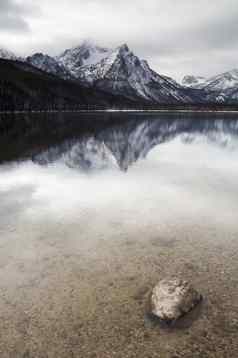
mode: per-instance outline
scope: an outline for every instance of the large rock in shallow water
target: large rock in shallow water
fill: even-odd
[[[151,298],[151,313],[167,323],[175,321],[191,310],[202,300],[202,296],[186,281],[180,279],[176,279],[162,280],[153,288]]]

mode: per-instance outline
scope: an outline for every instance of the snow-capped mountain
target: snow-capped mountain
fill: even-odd
[[[74,77],[78,78],[82,66],[88,66],[93,65],[99,62],[110,54],[112,50],[98,46],[89,41],[84,41],[80,46],[70,49],[65,50],[64,52],[55,58],[59,63],[69,70]]]
[[[184,76],[181,83],[183,86],[190,87],[196,87],[202,85],[206,80],[206,78],[201,76],[197,76],[187,75],[188,76]]]
[[[208,95],[207,98],[210,100],[217,101],[215,102],[237,103],[238,97],[238,69],[233,69],[233,70],[226,72],[216,76],[212,77],[205,82],[201,87]]]
[[[16,60],[18,59],[16,55],[12,52],[3,48],[0,48],[0,57],[1,59]]]
[[[214,76],[205,80],[202,76],[200,80],[196,81],[197,77],[191,76],[185,76],[182,82],[183,86],[189,86],[190,88],[199,89],[206,93],[206,98],[208,102],[225,102],[230,103],[237,102],[238,98],[238,69],[233,69],[233,70]]]
[[[238,100],[238,69],[236,69],[208,79],[200,76],[185,76],[180,84],[168,77],[157,73],[151,69],[147,61],[141,59],[132,52],[126,44],[113,49],[98,46],[90,41],[84,41],[80,46],[68,49],[58,56],[52,57],[46,54],[37,53],[24,59],[16,56],[11,52],[4,49],[0,49],[0,58],[16,60],[30,64],[36,68],[64,79],[78,81],[80,84],[120,98],[124,101],[135,101],[142,104],[151,103],[171,104],[182,103],[207,103],[211,102],[236,103]]]
[[[193,99],[189,92],[173,80],[168,77],[159,75],[150,68],[147,62],[134,55],[127,45],[125,44],[113,50],[103,48],[87,43],[83,43],[83,45],[71,50],[67,50],[57,58],[71,73],[75,77],[83,83],[114,94],[121,95],[134,100],[141,100],[149,102],[164,103],[176,103],[180,102],[187,103],[193,102]]]
[[[29,63],[37,68],[49,73],[51,73],[65,79],[69,79],[72,78],[69,71],[61,64],[54,58],[48,55],[46,55],[41,53],[37,53],[33,55],[26,58],[26,62]]]
[[[233,69],[233,70],[226,72],[216,76],[210,78],[204,83],[202,87],[210,91],[225,91],[232,88],[238,88],[238,69]]]

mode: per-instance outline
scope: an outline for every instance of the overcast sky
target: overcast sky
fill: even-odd
[[[54,55],[69,47],[78,45],[85,39],[91,39],[103,46],[117,46],[123,43],[127,43],[134,53],[148,61],[153,69],[163,74],[167,74],[177,79],[185,74],[206,75],[212,75],[238,67],[238,0],[80,0],[0,0],[0,47],[5,47],[20,55],[30,54],[37,51],[45,52]]]

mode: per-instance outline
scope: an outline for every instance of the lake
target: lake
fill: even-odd
[[[83,113],[51,113],[53,114],[7,115],[0,117],[0,280],[1,284],[0,305],[0,357],[45,358],[94,357],[103,358],[148,357],[175,358],[238,357],[238,351],[238,169],[238,115],[221,113]],[[147,313],[148,294],[158,280],[175,275],[190,280],[205,298],[198,312],[173,329],[164,328],[149,319]]]

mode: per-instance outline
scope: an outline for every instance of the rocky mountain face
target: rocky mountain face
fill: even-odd
[[[238,97],[238,69],[234,69],[232,70],[212,77],[205,80],[203,77],[185,76],[182,82],[183,84],[192,88],[199,89],[206,93],[206,97],[208,101],[217,102],[237,103]]]
[[[196,88],[201,85],[206,81],[206,78],[201,76],[197,76],[187,75],[188,76],[184,76],[181,83],[183,86],[188,87]]]
[[[206,92],[210,94],[210,96],[217,99],[218,101],[223,102],[237,102],[238,98],[238,69],[234,69],[232,70],[224,73],[213,77],[207,80],[202,87]]]
[[[69,71],[61,64],[55,59],[52,57],[41,53],[37,53],[33,55],[26,58],[26,62],[39,69],[48,73],[50,73],[62,78],[67,79],[71,79],[72,77]]]
[[[4,49],[0,49],[0,58],[24,62],[31,65],[40,70],[66,80],[71,80],[79,83],[84,86],[107,93],[113,96],[118,96],[134,103],[145,104],[197,104],[216,103],[233,104],[238,102],[238,70],[236,69],[208,79],[200,76],[185,76],[180,84],[168,77],[159,74],[152,70],[147,62],[141,59],[132,52],[126,44],[120,46],[114,49],[101,47],[89,41],[84,41],[80,46],[66,50],[61,54],[55,57],[50,56],[46,54],[37,53],[24,59],[17,58],[14,54]]]
[[[84,41],[80,46],[66,50],[61,54],[55,58],[45,54],[39,53],[27,57],[24,61],[41,70],[55,75],[61,78],[66,79],[75,80],[88,87],[96,89],[140,103],[156,103],[169,104],[202,102],[202,93],[191,89],[185,88],[172,79],[158,74],[150,68],[147,62],[134,55],[132,51],[125,44],[115,49],[111,49],[100,47],[88,41]]]
[[[63,66],[68,69],[68,70],[74,78],[78,78],[81,72],[82,66],[87,66],[94,65],[99,62],[106,57],[109,56],[112,50],[106,48],[100,47],[94,44],[89,41],[84,41],[80,46],[70,49],[65,50],[65,51],[54,59]]]
[[[122,95],[134,100],[141,100],[153,103],[193,103],[195,95],[190,92],[168,77],[159,75],[150,68],[147,62],[134,55],[127,45],[125,44],[113,50],[98,47],[88,43],[84,43],[81,47],[75,48],[71,50],[67,50],[57,58],[70,72],[75,78],[88,85],[118,95]]]
[[[201,86],[204,88],[206,88],[206,90],[215,91],[225,91],[235,87],[238,88],[238,69],[234,69],[232,70],[210,78]]]
[[[14,53],[4,49],[0,49],[0,59],[10,60],[15,61],[19,61],[23,63],[25,62],[26,63],[26,69],[28,69],[27,64],[29,64],[35,67],[35,68],[62,78],[68,79],[72,78],[69,71],[62,65],[58,63],[58,61],[52,57],[48,55],[46,55],[42,53],[35,53],[34,55],[26,57],[26,58],[17,57]]]
[[[25,62],[45,72],[55,75],[60,78],[72,80],[79,82],[83,85],[115,96],[119,96],[131,101],[143,104],[157,103],[170,104],[201,102],[201,93],[183,87],[169,77],[159,75],[150,68],[147,62],[134,55],[127,45],[125,44],[115,49],[109,49],[98,46],[90,42],[86,41],[79,47],[66,50],[60,55],[54,58],[48,55],[39,53],[26,57]],[[16,60],[17,58],[10,54],[5,53],[4,56]]]

